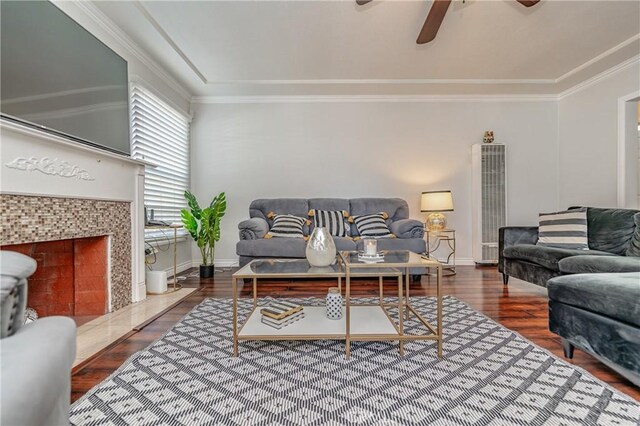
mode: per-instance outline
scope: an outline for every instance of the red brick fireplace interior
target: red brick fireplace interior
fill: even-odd
[[[37,270],[28,280],[28,289],[27,306],[34,308],[40,317],[59,315],[77,317],[102,315],[108,312],[107,284],[108,280],[108,236],[94,237],[2,246],[1,249],[15,251],[25,254],[35,259],[37,263]]]

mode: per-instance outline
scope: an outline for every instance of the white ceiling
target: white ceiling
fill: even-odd
[[[513,0],[470,0],[453,2],[434,42],[419,46],[415,41],[432,1],[374,1],[364,6],[357,6],[354,0],[330,1],[296,1],[159,1],[93,2],[104,14],[197,96],[266,95],[416,94],[442,93],[556,93],[609,67],[640,54],[640,1],[571,1],[543,0],[533,8],[526,8]]]

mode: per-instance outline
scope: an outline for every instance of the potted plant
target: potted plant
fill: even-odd
[[[203,209],[200,206],[195,196],[190,191],[185,191],[184,195],[188,203],[189,210],[185,209],[181,210],[183,224],[194,240],[200,250],[202,258],[202,263],[200,266],[200,278],[209,278],[213,276],[214,272],[214,262],[215,244],[220,238],[220,221],[226,211],[226,197],[224,191],[214,197],[209,206]]]

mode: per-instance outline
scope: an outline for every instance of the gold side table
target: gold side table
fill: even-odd
[[[443,269],[443,276],[452,276],[456,274],[456,239],[455,230],[446,228],[441,230],[430,230],[425,227],[425,231],[427,256],[431,259],[436,259],[433,255],[441,246],[443,243],[447,245],[442,247],[448,248],[448,253],[445,261],[441,261]],[[433,244],[430,243],[433,239]]]

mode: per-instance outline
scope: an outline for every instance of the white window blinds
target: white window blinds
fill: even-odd
[[[152,208],[154,212],[154,219],[170,222],[180,221],[180,210],[188,206],[184,198],[184,191],[189,189],[189,121],[181,114],[156,97],[146,90],[138,86],[133,86],[131,90],[131,111],[132,157],[142,159],[157,165],[157,167],[146,167],[144,198],[145,205],[149,212]]]

